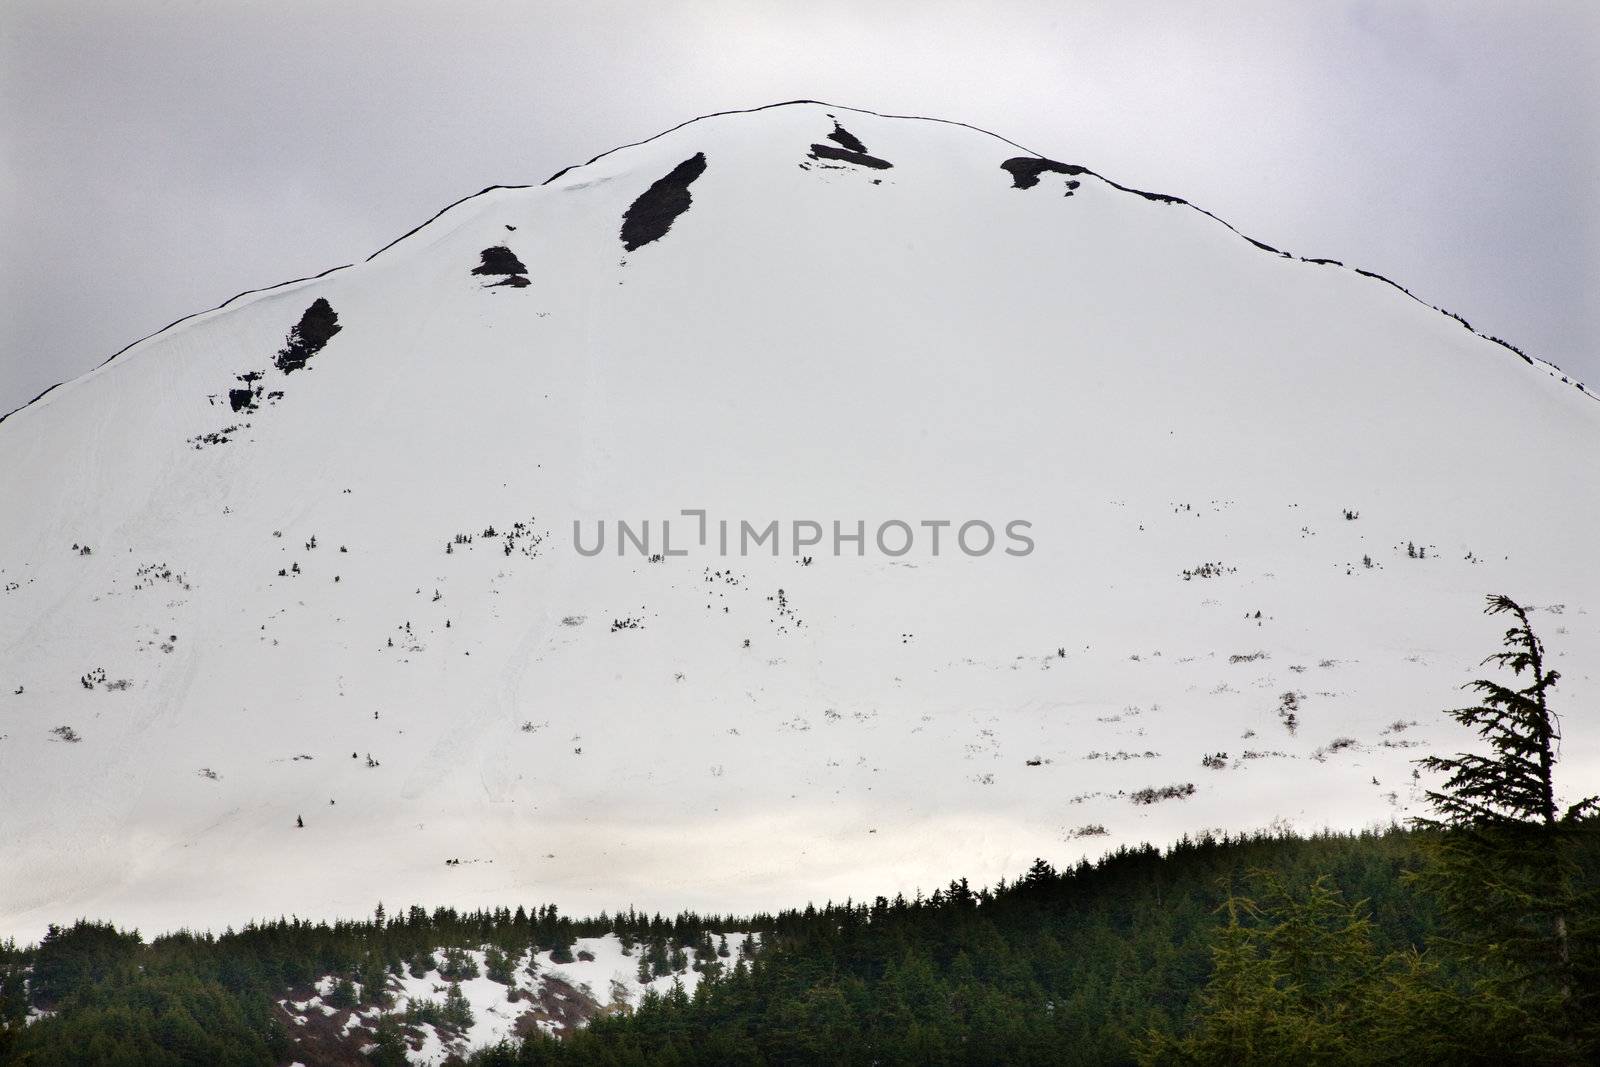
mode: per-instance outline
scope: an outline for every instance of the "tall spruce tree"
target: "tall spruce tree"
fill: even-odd
[[[1516,622],[1503,634],[1504,649],[1482,661],[1512,673],[1510,685],[1482,677],[1463,686],[1479,695],[1479,704],[1447,713],[1488,742],[1489,754],[1466,753],[1420,760],[1421,767],[1446,776],[1441,788],[1426,795],[1437,817],[1416,819],[1418,825],[1440,831],[1431,864],[1419,876],[1438,899],[1450,932],[1447,943],[1474,972],[1485,976],[1478,990],[1506,1020],[1507,1054],[1526,1060],[1556,1063],[1592,1062],[1600,1047],[1600,935],[1595,922],[1596,889],[1579,885],[1577,857],[1600,829],[1600,797],[1591,796],[1562,807],[1553,773],[1559,756],[1560,724],[1548,701],[1560,675],[1548,667],[1544,646],[1532,629],[1527,610],[1507,596],[1488,596],[1486,614],[1510,614]]]

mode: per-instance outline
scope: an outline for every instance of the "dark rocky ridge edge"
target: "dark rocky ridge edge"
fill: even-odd
[[[697,116],[652,136],[609,149],[580,164],[566,166],[537,185],[548,185],[566,174],[622,150],[646,144],[703,119],[739,114],[749,114],[781,107],[809,104],[884,118],[935,122],[967,129],[990,136],[1034,158],[1047,158],[1010,139],[972,124],[929,116],[883,113],[810,99],[795,99],[751,108],[729,109]],[[1420,304],[1458,321],[1476,336],[1507,349],[1532,366],[1544,365],[1565,379],[1571,377],[1555,363],[1527,355],[1522,349],[1503,339],[1474,330],[1462,316],[1417,297],[1407,289],[1381,274],[1347,266],[1338,260],[1292,256],[1305,263],[1335,265],[1387,283]],[[242,298],[322,278],[357,264],[349,262],[315,274],[240,292],[215,306],[179,318],[117,350],[93,369],[103,367],[133,348],[189,320],[224,309]],[[1201,212],[1259,248],[1278,252],[1267,245],[1250,238],[1218,216],[1181,198],[1123,186],[1085,167],[1083,171],[1120,190],[1151,200],[1182,205]],[[534,183],[490,186],[458,199],[365,258],[366,263],[410,237],[459,205],[495,191],[534,188]],[[80,374],[50,386],[25,403],[0,416],[0,423],[42,399],[60,386],[77,379]],[[1600,393],[1590,391],[1580,383],[1571,383],[1579,392],[1600,403]]]

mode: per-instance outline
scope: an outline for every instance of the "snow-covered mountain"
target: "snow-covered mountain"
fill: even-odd
[[[1442,717],[1502,629],[1478,613],[1489,591],[1524,599],[1563,673],[1564,775],[1591,790],[1600,774],[1600,564],[1600,402],[1561,376],[1374,275],[1270,249],[1178,199],[1138,192],[963,125],[799,103],[700,119],[527,187],[493,189],[461,201],[360,264],[234,299],[145,339],[0,423],[0,933],[27,936],[82,913],[151,928],[237,923],[257,915],[365,915],[376,901],[744,910],[1011,875],[1040,854],[1062,863],[1113,845],[1211,828],[1357,826],[1417,810],[1410,759],[1467,743]],[[742,522],[763,533],[777,534],[740,555]]]

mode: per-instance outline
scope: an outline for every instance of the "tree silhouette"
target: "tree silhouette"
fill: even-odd
[[[1488,742],[1490,754],[1465,753],[1419,760],[1422,768],[1447,775],[1443,787],[1426,795],[1437,817],[1416,819],[1419,826],[1442,830],[1432,863],[1420,877],[1436,893],[1453,932],[1448,945],[1491,976],[1484,986],[1512,1012],[1530,1020],[1527,1055],[1548,1062],[1582,1062],[1597,1049],[1579,1039],[1580,1019],[1600,1015],[1600,932],[1594,920],[1596,889],[1580,888],[1576,851],[1600,829],[1600,797],[1589,796],[1561,809],[1554,780],[1561,726],[1548,701],[1560,675],[1547,667],[1544,646],[1534,633],[1525,608],[1502,594],[1488,597],[1485,614],[1510,614],[1516,621],[1503,635],[1504,650],[1482,661],[1513,673],[1512,685],[1479,678],[1463,687],[1479,694],[1481,703],[1447,713]]]

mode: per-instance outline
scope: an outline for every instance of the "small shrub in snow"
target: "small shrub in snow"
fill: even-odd
[[[1292,735],[1298,729],[1298,716],[1300,695],[1293,691],[1287,691],[1280,695],[1280,702],[1278,713],[1280,719]]]
[[[1193,795],[1198,790],[1194,783],[1184,783],[1158,787],[1147,787],[1129,795],[1132,802],[1139,805],[1149,805],[1165,800],[1186,798]]]
[[[1312,758],[1321,761],[1325,760],[1326,756],[1338,753],[1358,746],[1357,739],[1349,737],[1340,737],[1335,739],[1326,746],[1320,748],[1312,754]]]

